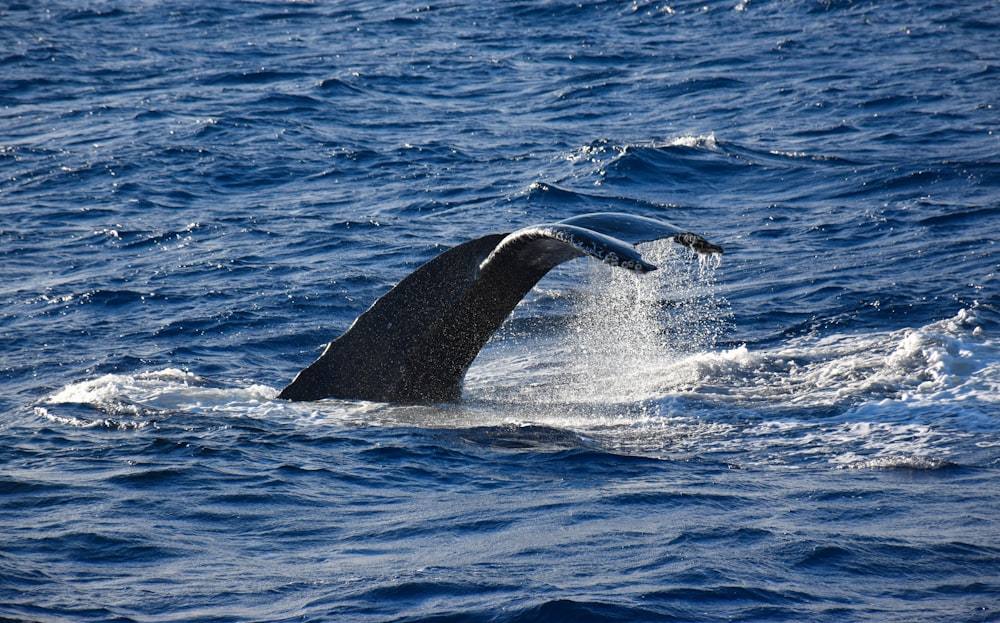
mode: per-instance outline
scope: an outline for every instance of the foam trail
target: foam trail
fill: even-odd
[[[197,375],[174,367],[131,374],[108,374],[67,385],[46,398],[35,409],[36,414],[43,418],[81,427],[102,426],[117,428],[144,427],[154,419],[173,413],[231,412],[238,415],[249,414],[266,415],[266,406],[271,404],[276,393],[275,389],[261,385],[252,385],[244,387],[217,387]],[[68,418],[61,415],[60,405],[82,405],[92,408],[97,415],[94,419],[73,416]]]

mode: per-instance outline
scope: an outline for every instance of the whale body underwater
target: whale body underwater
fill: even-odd
[[[633,245],[667,238],[702,254],[721,254],[723,249],[696,235],[659,220],[619,213],[590,213],[555,222],[526,227],[512,233],[486,235],[448,249],[407,276],[363,313],[343,335],[329,343],[322,355],[280,392],[278,398],[293,401],[311,401],[331,398],[410,403],[452,402],[460,399],[462,380],[475,357],[519,302],[543,276],[560,263],[588,255],[606,263],[640,273],[656,270]]]

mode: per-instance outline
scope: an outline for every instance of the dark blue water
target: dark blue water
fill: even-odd
[[[816,1],[410,3],[121,1],[0,3],[0,608],[2,621],[1000,621],[1000,42],[1000,5],[988,2]],[[544,279],[473,365],[457,405],[402,406],[344,401],[294,404],[273,399],[280,389],[379,296],[427,259],[463,240],[592,211],[618,211],[668,220],[726,247],[720,266],[658,244],[644,250],[663,268],[642,279],[579,259]]]

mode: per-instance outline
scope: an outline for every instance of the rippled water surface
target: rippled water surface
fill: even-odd
[[[62,1],[0,4],[0,494],[0,621],[1000,621],[1000,248],[1000,6],[989,3],[828,1],[403,3]],[[438,405],[279,401],[276,393],[379,296],[436,253],[469,239],[599,210],[664,219],[726,248],[720,263],[659,242],[641,249],[660,269],[641,278],[585,259],[566,263],[540,282],[472,365],[459,403]]]

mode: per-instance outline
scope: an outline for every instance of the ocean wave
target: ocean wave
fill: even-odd
[[[710,0],[476,3],[212,2],[16,1],[2,6],[0,234],[0,466],[0,618],[27,621],[440,621],[631,620],[885,621],[997,619],[1000,443],[997,269],[996,12],[983,3],[897,3],[868,0]],[[395,282],[446,247],[482,235],[597,211],[619,211],[671,221],[726,248],[720,267],[673,248],[642,281],[582,259],[543,279],[470,369],[463,398],[452,404],[406,405],[337,400],[298,403],[276,400],[278,389]]]

